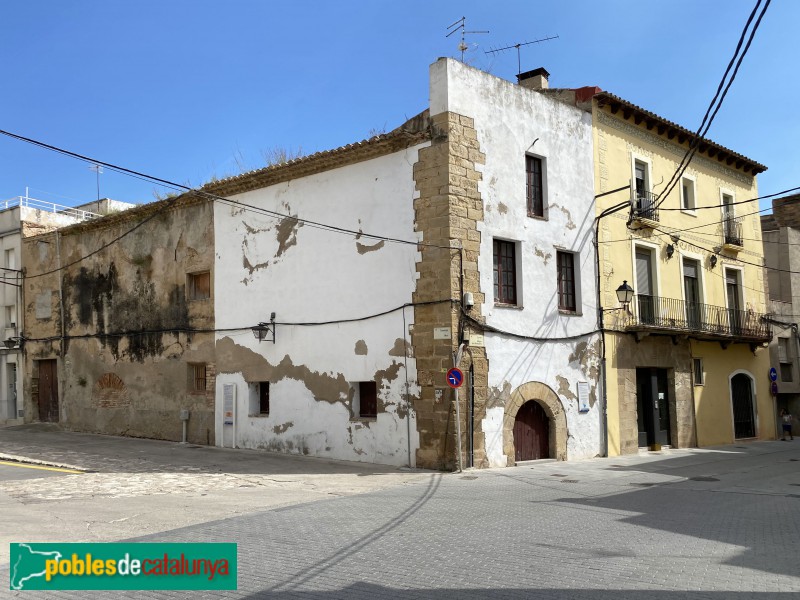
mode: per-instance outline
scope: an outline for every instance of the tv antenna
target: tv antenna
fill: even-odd
[[[458,49],[461,53],[461,61],[464,62],[464,53],[469,47],[465,41],[465,34],[488,34],[489,30],[471,31],[466,31],[465,20],[467,18],[463,17],[446,28],[450,31],[446,35],[446,37],[450,37],[454,33],[461,31],[461,40],[458,46]]]
[[[509,50],[513,48],[517,49],[518,61],[518,73],[522,72],[521,71],[520,47],[543,42],[560,38],[557,35],[548,37],[535,40],[528,42],[519,43],[500,48],[494,48],[484,53],[489,54],[495,54]]]
[[[97,199],[99,202],[100,198],[99,175],[103,173],[103,167],[98,164],[94,164],[90,166],[89,165],[88,169],[96,172],[97,190]]]

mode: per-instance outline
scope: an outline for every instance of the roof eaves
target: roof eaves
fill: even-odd
[[[648,129],[655,127],[660,135],[666,135],[670,140],[676,137],[681,144],[694,137],[694,133],[680,125],[630,102],[612,93],[603,91],[593,96],[599,106],[610,105],[613,114],[622,109],[624,118],[634,117],[634,122],[638,125],[644,122]],[[724,162],[729,166],[734,166],[756,175],[767,170],[766,166],[719,144],[707,138],[701,137],[698,146],[699,151],[712,158],[716,157],[719,162]]]

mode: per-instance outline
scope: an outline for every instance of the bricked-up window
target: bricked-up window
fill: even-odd
[[[526,156],[527,208],[529,217],[545,218],[544,205],[543,183],[542,170],[543,164],[542,159],[530,156]]]
[[[188,366],[188,388],[190,392],[205,392],[206,390],[207,374],[206,363],[190,363]]]
[[[210,298],[210,271],[188,274],[187,275],[187,296],[189,300],[200,300]]]
[[[493,244],[494,256],[494,299],[496,303],[509,304],[517,304],[516,283],[516,272],[515,243],[501,240],[494,240]]]
[[[377,386],[375,381],[368,381],[366,382],[359,382],[359,416],[363,418],[373,418],[377,417]]]
[[[574,254],[567,252],[557,251],[557,267],[558,273],[557,277],[559,301],[559,309],[574,312],[576,311],[576,296],[575,279]]]
[[[270,386],[269,382],[259,382],[259,413],[262,415],[268,415],[270,411]]]

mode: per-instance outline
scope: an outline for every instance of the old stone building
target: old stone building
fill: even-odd
[[[55,419],[75,429],[177,440],[187,410],[189,441],[421,467],[504,466],[526,459],[592,457],[601,453],[602,395],[599,383],[600,340],[596,324],[596,273],[592,247],[593,199],[592,119],[586,112],[527,88],[498,78],[446,58],[430,66],[430,106],[401,127],[371,139],[208,184],[199,192],[26,241],[24,252],[36,264],[25,272],[25,308],[32,325],[26,333],[26,353],[32,376],[26,385],[32,418]],[[444,375],[455,363],[467,374],[457,403]]]
[[[24,239],[23,244],[26,378],[25,384],[26,420],[55,421],[75,430],[176,440],[182,439],[181,409],[190,411],[188,441],[214,444],[214,321],[211,294],[214,264],[213,206],[201,198],[185,196],[175,199],[165,200]]]

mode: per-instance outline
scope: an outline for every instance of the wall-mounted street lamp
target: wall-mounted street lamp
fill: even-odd
[[[251,329],[256,339],[260,342],[269,339],[271,333],[271,341],[275,344],[275,312],[272,312],[270,316],[270,323],[261,322],[256,326]]]
[[[710,260],[709,258],[710,266],[713,269],[716,265],[718,261],[717,256],[715,255],[711,255]]]
[[[621,308],[626,309],[632,300],[633,299],[634,291],[632,287],[627,284],[627,280],[624,280],[622,285],[617,288],[616,293],[618,300],[622,306]]]
[[[3,343],[7,349],[22,348],[22,344],[25,338],[14,336],[16,337],[11,337],[3,341]]]
[[[668,259],[671,259],[674,254],[675,250],[675,248],[673,244],[668,244],[666,248],[666,254]]]
[[[628,310],[628,306],[632,302],[634,294],[633,288],[624,280],[622,284],[616,289],[616,293],[618,300],[621,305],[620,307],[612,308],[604,308],[600,310],[603,312],[607,312],[619,310]]]

